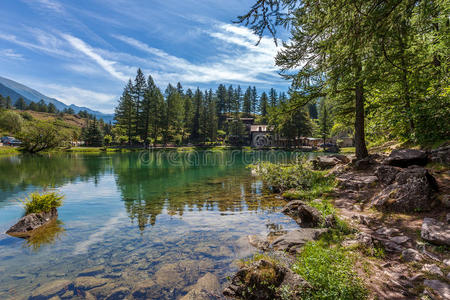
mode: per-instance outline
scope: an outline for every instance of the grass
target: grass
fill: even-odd
[[[0,146],[0,155],[13,154],[18,154],[20,153],[16,147],[4,146]]]
[[[321,241],[307,243],[293,266],[293,270],[311,284],[312,289],[303,291],[302,299],[339,299],[346,300],[367,299],[367,291],[364,286],[362,281],[353,270],[353,262],[351,255],[347,255],[346,251],[339,247],[329,247],[329,244]]]
[[[351,154],[355,153],[355,147],[344,147],[340,149],[342,151],[339,151],[343,154]]]
[[[51,209],[59,207],[62,205],[62,200],[64,196],[54,192],[41,194],[37,192],[32,192],[28,197],[21,201],[24,206],[26,215],[33,213],[49,212]]]

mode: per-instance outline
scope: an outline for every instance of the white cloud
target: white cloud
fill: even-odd
[[[105,59],[101,56],[92,48],[82,40],[68,34],[62,34],[62,37],[68,41],[73,47],[87,56],[93,60],[106,71],[111,75],[120,80],[125,82],[129,78],[119,71],[116,70],[115,66],[116,62]]]
[[[1,49],[0,52],[0,58],[3,57],[10,59],[21,60],[23,60],[24,59],[22,54],[16,52],[12,49]]]
[[[29,5],[33,6],[37,5],[39,9],[40,8],[41,8],[53,11],[57,13],[62,13],[64,10],[62,4],[55,0],[26,0],[23,2],[25,2]]]
[[[113,109],[104,110],[103,107],[114,107],[115,102],[117,99],[117,95],[98,92],[80,88],[72,86],[66,86],[55,84],[48,84],[45,85],[47,92],[46,92],[49,97],[55,98],[69,105],[74,104],[78,106],[84,106],[95,110],[99,110],[105,113],[112,113]]]
[[[246,28],[240,26],[225,24],[217,24],[212,31],[204,32],[215,39],[212,41],[217,44],[219,49],[227,50],[215,56],[206,58],[206,62],[196,64],[182,58],[174,56],[160,49],[152,47],[143,42],[130,37],[119,35],[112,35],[117,39],[135,48],[144,52],[150,56],[146,65],[144,62],[143,68],[154,76],[156,80],[164,84],[178,81],[188,84],[216,82],[237,82],[269,84],[275,81],[281,81],[277,73],[277,69],[274,63],[274,56],[277,52],[277,48],[274,44],[272,39],[265,37],[261,41],[258,47],[256,45],[258,38]],[[272,81],[266,79],[272,77]],[[128,56],[129,59],[133,57]]]

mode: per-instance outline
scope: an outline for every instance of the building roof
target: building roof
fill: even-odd
[[[250,130],[252,132],[269,132],[273,131],[273,126],[269,125],[251,125]]]

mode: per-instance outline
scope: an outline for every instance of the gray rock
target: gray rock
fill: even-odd
[[[329,230],[327,229],[322,229],[304,228],[301,229],[290,231],[284,235],[276,239],[271,245],[275,250],[284,251],[291,253],[295,253],[300,251],[301,247],[305,245],[309,241],[313,240],[317,240],[323,234]]]
[[[378,181],[385,185],[387,185],[391,184],[395,180],[396,176],[401,170],[401,168],[387,165],[381,165],[376,168],[375,173],[378,179]]]
[[[397,174],[394,182],[386,187],[373,198],[372,203],[377,209],[385,209],[398,212],[408,212],[425,211],[430,209],[433,194],[437,187],[435,179],[430,175],[426,169],[418,167],[420,168],[404,169]]]
[[[259,249],[261,250],[265,250],[269,247],[269,243],[267,240],[267,239],[260,235],[249,235],[248,238],[249,243],[254,247]]]
[[[444,275],[440,268],[435,264],[426,264],[422,267],[421,271],[422,271],[435,275],[443,276]]]
[[[411,248],[410,248],[402,251],[402,259],[406,262],[410,262],[415,261],[417,262],[422,260],[423,258],[421,254],[416,250]]]
[[[433,290],[433,292],[443,299],[450,299],[450,285],[444,282],[437,280],[424,280],[424,286],[429,288]]]
[[[362,189],[368,189],[373,187],[377,185],[378,180],[377,176],[369,175],[349,174],[345,174],[341,176],[340,175],[337,179],[338,185],[341,189],[346,189],[354,191],[358,191]]]
[[[111,291],[111,293],[104,299],[108,300],[123,299],[129,294],[130,290],[126,287],[118,287]]]
[[[440,245],[445,245],[450,246],[450,225],[436,220],[432,218],[424,218],[422,226],[421,235],[422,239],[435,244]]]
[[[322,215],[320,211],[315,208],[308,205],[304,202],[299,200],[295,200],[288,203],[281,211],[285,214],[293,218],[301,227],[306,228],[317,227],[325,224],[325,219]],[[332,223],[332,220],[329,220],[329,223]]]
[[[408,241],[410,239],[406,236],[396,236],[389,239],[395,243],[400,244],[402,244]]]
[[[443,262],[446,266],[450,266],[450,259],[444,259]]]
[[[450,164],[450,146],[444,146],[430,151],[428,155],[429,162],[430,161],[434,163],[445,164]]]
[[[428,160],[426,152],[421,150],[411,149],[400,149],[392,151],[388,158],[385,160],[385,164],[401,167],[407,167],[413,165],[418,165],[425,166]]]
[[[220,292],[221,287],[217,277],[211,273],[208,273],[201,278],[200,278],[191,290],[183,297],[179,300],[212,300],[220,298],[221,290]]]
[[[58,216],[57,210],[54,208],[48,212],[35,213],[29,214],[23,217],[5,233],[12,236],[21,237],[27,237],[31,235],[33,231],[47,224],[51,221],[57,218]]]
[[[317,156],[312,162],[315,169],[323,170],[332,168],[336,165],[342,163],[342,161],[336,157],[328,156]]]
[[[271,261],[262,259],[251,264],[243,267],[235,274],[228,285],[223,292],[224,296],[242,299],[268,299],[281,299],[280,291],[280,287],[287,289],[291,292],[293,299],[299,298],[300,292],[311,287],[304,279],[294,272],[278,263]],[[251,292],[251,298],[247,297]]]
[[[31,297],[31,299],[46,299],[51,298],[51,297],[56,295],[65,293],[71,284],[70,280],[66,280],[62,279],[63,280],[56,280],[43,285],[33,290]]]

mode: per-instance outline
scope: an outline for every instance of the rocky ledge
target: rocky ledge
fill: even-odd
[[[14,225],[6,232],[6,234],[17,237],[21,237],[25,238],[30,236],[39,228],[49,223],[54,220],[58,218],[58,213],[56,207],[47,212],[35,213],[29,214],[23,217]]]

